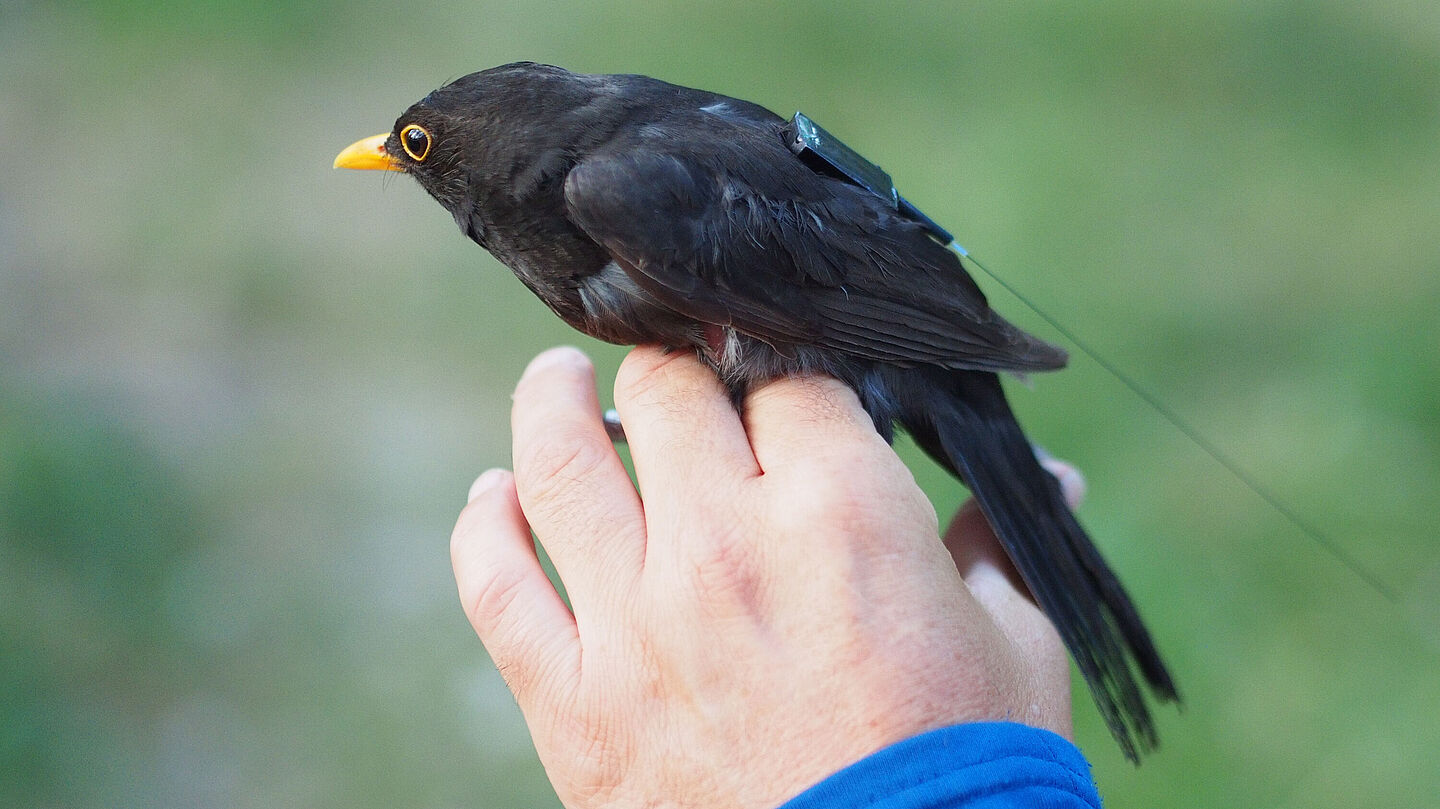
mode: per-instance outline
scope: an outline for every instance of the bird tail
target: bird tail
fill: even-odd
[[[1129,760],[1154,749],[1158,742],[1154,723],[1133,671],[1131,659],[1158,700],[1178,703],[1178,691],[1127,593],[1065,503],[1058,481],[1041,467],[1006,400],[997,375],[989,372],[933,370],[926,374],[933,384],[929,391],[909,390],[927,400],[904,403],[901,420],[923,448],[968,484],[985,515],[1042,610],[1055,625],[1092,692],[1104,720]]]

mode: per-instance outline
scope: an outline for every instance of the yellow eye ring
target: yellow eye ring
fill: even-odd
[[[400,141],[405,152],[413,159],[418,162],[423,162],[431,149],[431,138],[428,132],[421,126],[411,124],[403,128],[400,134]]]

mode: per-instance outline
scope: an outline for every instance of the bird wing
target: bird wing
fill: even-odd
[[[994,313],[955,255],[868,193],[844,182],[814,174],[776,142],[777,155],[745,148],[710,156],[639,148],[592,155],[570,170],[564,187],[567,216],[615,259],[636,283],[667,306],[698,321],[728,326],[768,342],[784,354],[791,345],[815,345],[870,359],[906,365],[929,364],[958,369],[1027,371],[1060,368],[1066,361],[1065,351],[1028,335]]]

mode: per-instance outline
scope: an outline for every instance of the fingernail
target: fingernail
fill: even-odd
[[[1046,456],[1041,462],[1042,466],[1057,479],[1061,487],[1063,496],[1070,508],[1075,509],[1084,498],[1086,491],[1086,482],[1082,474],[1075,466],[1055,458]]]
[[[495,487],[499,483],[505,471],[497,468],[485,471],[472,483],[467,496],[467,503],[472,502],[481,495]]]
[[[553,367],[563,365],[577,366],[588,363],[588,358],[576,348],[569,346],[562,346],[549,349],[536,356],[528,365],[522,375],[521,380],[529,377],[535,373]]]

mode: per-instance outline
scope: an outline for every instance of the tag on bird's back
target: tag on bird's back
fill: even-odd
[[[787,145],[803,160],[823,173],[839,175],[889,201],[892,207],[898,207],[898,195],[889,174],[851,149],[802,113],[797,111],[786,130]]]
[[[888,173],[853,150],[802,113],[797,112],[785,129],[787,145],[803,161],[819,172],[846,179],[889,202],[891,206],[904,216],[919,223],[942,244],[949,245],[954,242],[952,235],[900,195]]]
[[[997,282],[1152,408],[1249,489],[1383,596],[1393,601],[1396,597],[1386,585],[1333,538],[1306,519],[1180,415],[1127,373],[1100,355],[1076,334],[971,255],[950,234],[899,194],[889,174],[843,143],[802,113],[797,112],[784,130],[787,145],[801,160],[818,172],[849,181],[888,201],[897,212],[921,225],[930,235]]]

